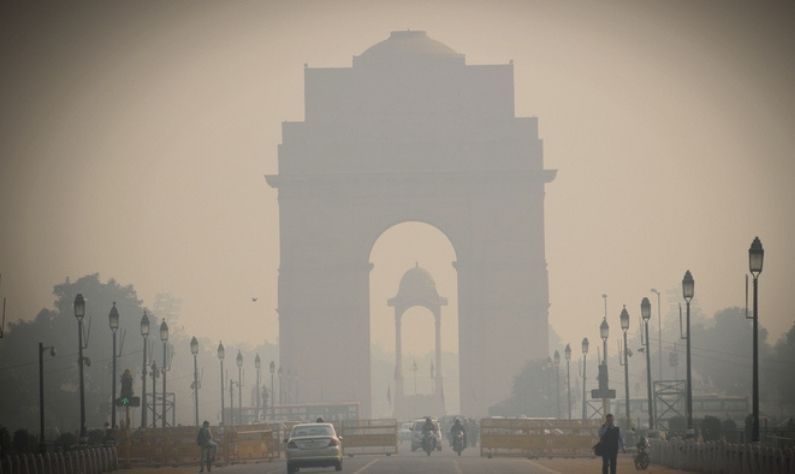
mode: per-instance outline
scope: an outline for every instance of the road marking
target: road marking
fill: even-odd
[[[379,461],[380,461],[380,458],[376,458],[371,461],[361,468],[353,473],[354,474],[359,474],[363,472],[371,466],[375,464]]]
[[[552,469],[542,465],[532,460],[528,459],[527,458],[527,462],[531,464],[542,471],[549,474],[563,474],[560,472]]]

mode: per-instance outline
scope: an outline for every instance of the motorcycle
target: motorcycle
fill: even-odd
[[[436,438],[432,432],[428,432],[424,434],[423,433],[422,446],[423,449],[429,457],[436,448]]]
[[[464,437],[464,432],[459,432],[455,434],[453,441],[453,449],[460,457],[462,452],[465,448]]]
[[[643,438],[637,447],[637,453],[633,460],[636,470],[646,470],[650,463],[650,457],[647,450],[648,446],[648,442]]]

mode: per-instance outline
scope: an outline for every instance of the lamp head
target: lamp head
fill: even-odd
[[[583,339],[581,345],[582,352],[583,354],[587,354],[589,349],[589,341],[587,337],[586,337],[584,338]]]
[[[273,362],[272,360],[269,365],[269,369],[272,376],[274,374],[276,369],[275,370],[275,366],[276,368],[274,360]]]
[[[608,339],[609,335],[609,325],[606,320],[607,319],[603,319],[602,323],[600,325],[600,335],[601,339],[605,340]]]
[[[624,306],[620,314],[620,321],[621,329],[626,332],[629,328],[630,322],[630,317],[628,311],[627,311],[625,306]]]
[[[199,350],[199,345],[198,341],[195,336],[191,338],[190,344],[190,348],[191,352],[194,356],[198,354]]]
[[[691,273],[688,269],[684,276],[682,281],[683,295],[684,299],[689,303],[694,296],[694,280]]]
[[[243,357],[241,352],[239,350],[238,353],[236,357],[236,363],[239,368],[242,367],[243,363]]]
[[[217,356],[219,360],[223,360],[225,356],[225,350],[223,344],[219,340],[219,344],[217,350]]]
[[[255,367],[256,369],[260,369],[261,367],[261,360],[259,354],[256,354],[255,359]]]
[[[116,307],[116,303],[114,301],[112,307],[109,313],[109,325],[111,330],[115,332],[119,326],[119,313]]]
[[[755,237],[749,249],[749,268],[755,279],[762,272],[764,257],[764,250],[759,238]]]
[[[641,314],[643,319],[647,321],[650,320],[651,316],[651,305],[649,300],[646,296],[642,299],[641,306]]]
[[[571,360],[572,350],[570,344],[567,344],[565,347],[564,352],[565,358],[568,362],[569,361]]]
[[[560,365],[561,358],[560,354],[558,350],[555,350],[553,358],[554,366],[557,367]]]
[[[150,330],[150,322],[147,314],[145,310],[144,312],[140,322],[140,331],[142,336],[147,337],[148,337]]]
[[[82,321],[85,315],[85,300],[82,294],[77,294],[74,301],[74,315],[78,321]]]
[[[160,338],[163,343],[167,342],[169,337],[169,328],[164,318],[160,326]]]

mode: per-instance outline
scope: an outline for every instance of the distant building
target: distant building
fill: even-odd
[[[513,379],[528,359],[548,356],[548,285],[544,231],[544,187],[556,174],[544,168],[537,118],[514,117],[513,65],[466,65],[464,56],[419,31],[399,31],[353,58],[352,68],[305,68],[305,121],[283,123],[283,142],[279,147],[279,174],[268,178],[268,183],[279,191],[280,227],[279,312],[281,366],[294,375],[289,389],[294,403],[360,401],[362,417],[371,412],[369,296],[370,250],[383,231],[401,222],[418,221],[433,225],[448,237],[455,251],[458,283],[461,412],[466,415],[486,415],[488,407],[508,397]]]

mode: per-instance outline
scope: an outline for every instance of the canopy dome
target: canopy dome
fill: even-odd
[[[406,307],[417,305],[429,307],[433,306],[446,305],[447,299],[439,296],[434,279],[428,271],[417,264],[407,271],[402,277],[399,285],[398,294],[388,302],[392,306],[398,305]]]
[[[439,59],[454,59],[463,61],[464,55],[458,53],[448,46],[427,36],[426,31],[418,31],[406,30],[404,31],[393,31],[388,38],[370,47],[358,56],[354,57],[354,64],[390,62],[400,59],[422,58]]]

